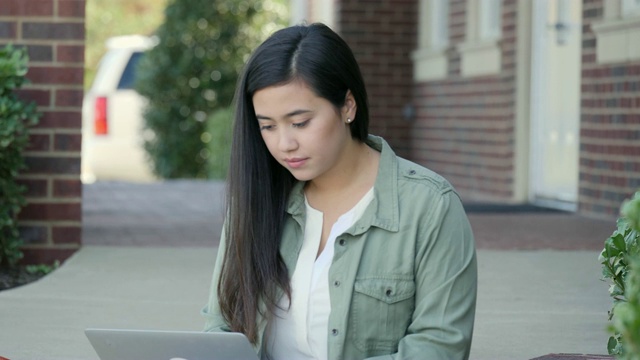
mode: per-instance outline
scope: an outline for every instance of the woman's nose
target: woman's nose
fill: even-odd
[[[279,150],[284,152],[288,152],[297,149],[298,145],[297,140],[294,134],[292,134],[292,129],[285,129],[280,132],[279,137]]]

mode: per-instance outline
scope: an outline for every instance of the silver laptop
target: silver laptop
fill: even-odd
[[[258,357],[245,335],[240,333],[216,332],[155,331],[147,330],[93,329],[92,329],[86,329],[84,332],[101,360],[232,360],[258,360]]]

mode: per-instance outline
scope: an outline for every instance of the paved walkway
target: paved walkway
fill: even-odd
[[[170,247],[197,246],[217,246],[223,219],[224,195],[225,186],[223,182],[193,181],[173,181],[162,183],[140,184],[120,182],[108,182],[85,185],[83,189],[83,245],[143,246],[166,246]]]
[[[198,313],[206,300],[221,225],[223,184],[214,182],[178,181],[145,185],[110,182],[84,186],[83,213],[84,217],[83,236],[85,246],[59,269],[36,283],[0,293],[0,355],[12,359],[98,359],[82,332],[86,327],[97,327],[196,330],[202,329],[203,322]],[[470,211],[469,215],[477,241],[479,266],[479,290],[475,331],[471,359],[529,359],[552,353],[606,353],[606,313],[610,306],[606,284],[598,280],[601,272],[597,256],[604,240],[613,230],[614,222],[588,219],[566,213],[490,212]]]

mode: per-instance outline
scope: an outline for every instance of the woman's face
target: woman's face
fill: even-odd
[[[280,164],[289,170],[296,179],[303,181],[315,180],[336,172],[346,152],[347,147],[353,142],[347,122],[347,118],[354,119],[356,110],[355,101],[349,91],[345,103],[341,109],[337,109],[327,100],[317,96],[303,81],[294,81],[284,85],[268,87],[257,91],[253,97],[253,103],[261,134],[270,153]]]

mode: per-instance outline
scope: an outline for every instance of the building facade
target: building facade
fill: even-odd
[[[360,64],[368,87],[371,112],[371,132],[386,137],[397,153],[441,173],[453,183],[466,202],[531,203],[574,211],[590,217],[615,218],[621,202],[640,188],[640,1],[632,0],[291,0],[292,23],[322,21],[336,29],[352,47]],[[27,189],[27,206],[20,215],[20,229],[27,261],[40,263],[68,257],[81,246],[82,187],[80,180],[81,116],[83,86],[85,0],[0,0],[0,45],[11,43],[28,48],[31,61],[28,77],[31,82],[22,92],[21,97],[35,101],[44,116],[32,133],[26,157],[29,168],[20,179]]]
[[[529,203],[577,212],[582,215],[607,219],[617,217],[621,202],[640,189],[640,23],[640,2],[633,0],[380,0],[363,1],[342,0],[292,0],[292,23],[320,21],[328,23],[351,45],[362,68],[369,92],[371,108],[371,132],[387,137],[398,153],[441,174],[451,181],[466,202]]]

